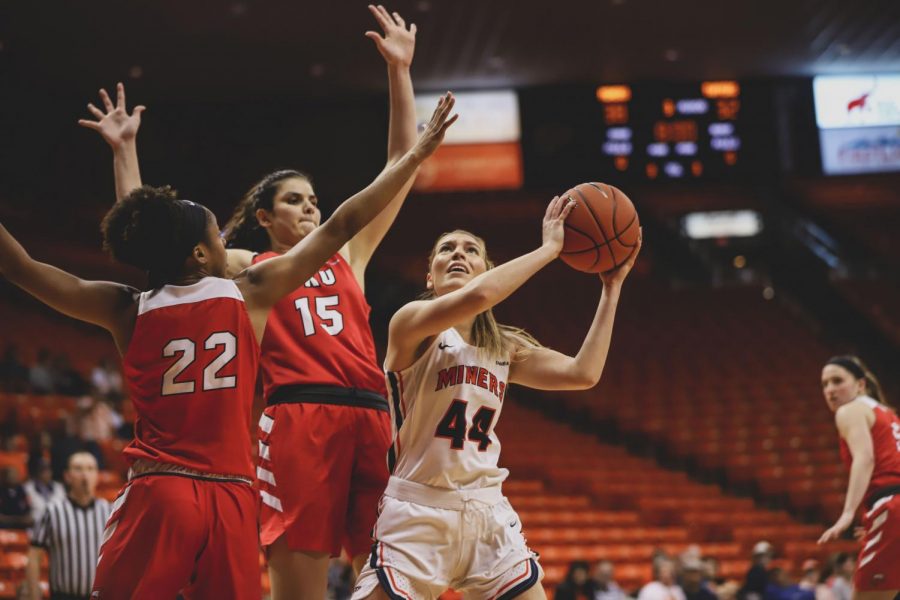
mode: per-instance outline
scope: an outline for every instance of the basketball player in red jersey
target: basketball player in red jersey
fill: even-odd
[[[829,360],[822,370],[822,387],[828,407],[835,412],[835,419],[840,438],[841,456],[851,471],[843,512],[837,522],[821,536],[819,542],[824,543],[836,539],[851,525],[860,506],[866,506],[863,521],[865,533],[854,579],[854,597],[858,600],[892,600],[900,591],[900,418],[885,402],[878,381],[861,360],[853,356],[838,356]]]
[[[278,304],[271,314],[262,344],[262,378],[268,407],[260,423],[259,476],[263,499],[261,541],[267,547],[273,598],[322,598],[326,594],[328,559],[346,549],[358,572],[369,550],[377,503],[389,477],[385,457],[390,445],[390,424],[383,373],[378,364],[368,319],[370,310],[364,295],[364,277],[369,260],[400,210],[412,179],[384,211],[329,260],[317,274]],[[317,228],[321,216],[310,176],[287,169],[269,174],[249,190],[226,227],[229,274],[236,274],[248,266],[280,255]],[[387,63],[391,106],[388,147],[388,165],[399,159],[417,139],[413,89],[409,71],[414,52],[416,28],[382,6],[368,6],[384,33],[366,32]],[[106,113],[90,105],[98,121],[81,121],[83,125],[99,131],[114,149],[117,194],[123,194],[141,183],[134,141],[143,107],[137,106],[131,116],[126,113],[123,87],[119,84],[117,106],[101,91]]]
[[[147,271],[151,289],[143,293],[122,284],[84,280],[33,259],[0,224],[0,273],[43,302],[65,314],[108,329],[123,357],[124,369],[137,414],[134,440],[124,452],[132,467],[129,481],[116,501],[105,532],[92,597],[98,599],[172,599],[181,591],[188,598],[259,598],[258,545],[258,495],[254,492],[249,423],[260,347],[269,311],[278,301],[308,279],[331,256],[385,208],[438,145],[455,118],[448,118],[454,102],[450,94],[444,97],[416,145],[369,186],[342,204],[327,222],[286,253],[247,269],[233,280],[224,279],[227,257],[214,214],[199,204],[178,199],[170,188],[139,187],[115,206],[103,220],[104,244],[116,259]]]
[[[431,299],[409,302],[391,320],[385,366],[390,384],[396,463],[380,505],[370,559],[358,577],[353,600],[423,600],[436,598],[450,586],[473,600],[545,599],[537,557],[526,546],[519,518],[501,491],[509,471],[498,466],[501,445],[495,431],[510,382],[542,390],[588,390],[599,382],[609,350],[615,314],[622,285],[638,255],[640,243],[619,269],[600,275],[604,287],[592,323],[577,355],[569,356],[542,346],[522,330],[497,324],[491,311],[536,273],[559,256],[563,245],[565,220],[575,203],[555,197],[547,208],[543,222],[543,244],[535,250],[494,268],[487,256],[484,241],[465,230],[441,235],[432,251],[426,280]]]

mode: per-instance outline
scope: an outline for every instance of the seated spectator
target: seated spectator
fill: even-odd
[[[797,586],[800,591],[804,592],[804,600],[808,599],[808,593],[812,592],[814,600],[836,600],[830,588],[824,584],[821,571],[818,562],[814,559],[809,559],[804,562],[802,567],[803,575]]]
[[[587,562],[583,561],[573,561],[570,565],[565,579],[557,588],[554,597],[555,600],[593,600],[594,596],[593,583],[590,579],[589,574],[589,566]]]
[[[768,573],[768,581],[765,588],[763,596],[764,600],[787,600],[791,596],[790,589],[792,585],[787,573],[781,567],[774,567]]]
[[[614,579],[614,567],[612,562],[608,560],[602,560],[597,563],[594,570],[593,577],[594,595],[593,600],[626,600],[627,596]]]
[[[856,568],[856,559],[854,555],[846,552],[841,552],[834,557],[833,561],[834,575],[830,582],[831,590],[836,600],[852,600],[853,592],[853,578]]]
[[[53,392],[55,388],[55,379],[51,363],[49,350],[42,348],[38,352],[36,361],[31,367],[29,371],[29,384],[32,392],[36,394],[48,394]]]
[[[53,361],[54,388],[55,392],[63,395],[76,396],[89,392],[87,383],[80,373],[73,368],[68,357],[61,353],[56,355]]]
[[[19,471],[16,467],[8,466],[0,472],[0,521],[0,528],[19,529],[28,529],[32,524],[29,501],[22,485]]]
[[[765,541],[760,541],[755,544],[752,551],[752,564],[746,576],[744,584],[740,590],[738,596],[742,600],[762,600],[770,581],[770,576],[768,570],[773,557],[773,548],[769,542]]]
[[[96,391],[104,398],[114,403],[119,402],[123,397],[123,380],[120,372],[109,358],[103,358],[92,371],[91,376],[91,383]]]
[[[123,423],[122,417],[110,407],[108,403],[96,395],[85,395],[78,400],[72,422],[72,432],[83,442],[92,442],[97,443],[112,439],[117,430]]]
[[[28,389],[29,371],[22,361],[19,349],[15,344],[10,343],[6,347],[0,367],[0,390],[11,392],[23,392]]]
[[[329,600],[350,600],[355,582],[356,578],[351,564],[341,558],[334,558],[329,562],[328,577],[328,586]]]
[[[684,592],[680,586],[676,582],[675,564],[671,559],[664,556],[658,556],[653,563],[653,574],[654,580],[644,586],[640,591],[638,596],[638,600],[686,600]]]
[[[64,498],[66,494],[63,484],[59,482],[53,481],[50,463],[43,459],[39,459],[31,462],[29,470],[31,477],[23,486],[29,501],[33,523],[39,522],[48,504],[53,501]]]
[[[704,581],[702,562],[696,556],[689,556],[682,559],[681,568],[681,585],[687,600],[718,600],[717,594],[708,587]]]

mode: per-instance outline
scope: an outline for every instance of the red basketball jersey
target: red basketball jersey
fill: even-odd
[[[900,418],[893,412],[870,397],[863,396],[855,400],[863,402],[872,408],[875,415],[875,420],[871,428],[871,433],[873,444],[875,464],[870,483],[866,491],[865,499],[867,503],[875,491],[900,485]],[[840,444],[841,456],[848,468],[852,463],[852,456],[848,446],[842,438]]]
[[[250,425],[259,355],[259,347],[240,291],[233,281],[208,276],[196,284],[185,286],[167,286],[141,294],[133,336],[123,360],[125,375],[137,415],[134,439],[123,452],[128,460],[144,459],[177,465],[204,472],[254,478],[255,473],[252,462]]]
[[[281,386],[302,384],[325,385],[366,390],[386,396],[384,374],[377,364],[375,348],[369,322],[370,308],[349,264],[337,253],[311,278],[302,286],[278,302],[269,315],[261,346],[262,353],[261,366],[264,394],[267,399]],[[273,251],[254,257],[254,264],[279,255]]]

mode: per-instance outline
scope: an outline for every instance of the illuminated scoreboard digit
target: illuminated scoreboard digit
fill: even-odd
[[[604,85],[597,88],[596,97],[602,111],[603,127],[602,153],[617,172],[653,179],[684,179],[721,176],[734,172],[740,161],[741,140],[739,127],[741,110],[740,85],[733,81],[710,81],[697,84]]]

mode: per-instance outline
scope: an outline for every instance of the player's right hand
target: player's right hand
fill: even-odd
[[[88,104],[88,109],[97,120],[79,119],[78,124],[89,129],[99,132],[105,141],[115,150],[125,143],[135,139],[141,122],[141,114],[147,108],[142,105],[134,107],[132,114],[128,114],[126,107],[125,91],[122,83],[117,83],[117,101],[115,107],[105,89],[100,89],[99,93],[105,112],[99,109],[91,103]]]

